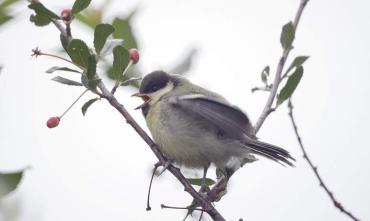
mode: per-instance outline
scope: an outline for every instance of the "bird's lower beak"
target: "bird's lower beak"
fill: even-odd
[[[151,100],[151,98],[146,94],[136,93],[130,96],[134,97],[138,97],[143,98],[141,99],[145,102],[139,106],[135,108],[135,110],[140,109],[146,106]]]

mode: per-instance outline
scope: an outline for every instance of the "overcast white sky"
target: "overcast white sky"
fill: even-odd
[[[86,117],[82,117],[80,106],[93,95],[89,94],[64,118],[58,128],[51,130],[44,125],[48,118],[60,114],[84,89],[64,86],[49,80],[51,76],[43,73],[51,66],[66,64],[47,58],[30,58],[30,50],[38,45],[43,51],[53,51],[58,42],[59,34],[54,27],[37,28],[27,21],[30,12],[21,4],[14,9],[20,15],[15,21],[0,29],[0,64],[4,65],[0,80],[0,171],[7,171],[31,166],[18,190],[0,202],[0,221],[73,221],[88,220],[92,221],[153,220],[181,220],[186,212],[160,209],[160,203],[176,206],[186,206],[191,200],[182,187],[171,175],[166,173],[154,183],[152,198],[152,211],[145,212],[146,193],[151,166],[156,162],[154,155],[117,112],[104,101],[95,104],[88,112]],[[296,117],[303,140],[310,155],[326,182],[343,205],[363,220],[370,220],[370,163],[369,158],[370,104],[370,2],[363,0],[349,0],[323,1],[311,0],[304,12],[298,31],[292,56],[303,55],[311,56],[305,67],[305,72],[294,98]],[[105,21],[109,22],[113,13],[124,13],[138,5],[140,10],[134,21],[134,28],[142,47],[140,64],[146,73],[160,68],[166,70],[194,47],[199,49],[195,65],[188,77],[194,82],[220,93],[247,112],[255,123],[268,96],[263,92],[251,94],[250,89],[260,84],[260,72],[267,63],[275,70],[281,51],[279,40],[281,26],[294,17],[299,0],[219,1],[173,1],[169,0],[145,1],[116,1],[110,8]],[[296,168],[286,168],[264,159],[243,168],[236,173],[231,181],[227,196],[215,205],[227,220],[283,220],[287,221],[330,220],[345,221],[350,220],[335,209],[302,158],[290,124],[285,104],[269,117],[258,135],[260,139],[287,148],[297,159]],[[145,124],[140,112],[132,110],[140,101],[129,97],[133,90],[125,89],[116,93],[120,100],[144,128]],[[73,30],[75,36],[92,43],[91,33],[75,23]],[[72,5],[72,3],[43,0],[45,4],[57,11]]]

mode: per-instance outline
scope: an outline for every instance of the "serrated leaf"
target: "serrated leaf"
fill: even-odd
[[[79,82],[65,78],[60,76],[57,76],[53,78],[50,80],[56,81],[56,82],[68,85],[75,86],[83,86],[83,84]]]
[[[67,52],[74,63],[85,68],[87,67],[89,57],[90,53],[88,48],[86,44],[82,40],[78,39],[72,39],[69,44],[67,48]]]
[[[104,57],[113,53],[113,50],[115,47],[120,45],[123,46],[124,42],[124,40],[122,39],[109,39],[111,40],[107,40],[105,44],[100,53],[100,56],[103,57]]]
[[[29,7],[29,8],[34,10],[36,14],[40,16],[49,18],[50,19],[60,19],[60,17],[53,12],[46,8],[42,3],[38,2],[37,3],[33,3],[27,6]]]
[[[35,15],[31,15],[30,17],[30,21],[35,24],[35,25],[40,27],[45,26],[49,24],[50,24],[51,20],[47,17],[38,15],[37,14]]]
[[[135,83],[133,82],[143,79],[140,77],[134,77],[130,78],[124,81],[119,85],[123,86],[127,86],[131,84],[131,83]]]
[[[294,68],[299,66],[303,66],[301,65],[310,57],[308,56],[300,56],[296,57],[292,63],[286,71],[285,74],[287,74]]]
[[[107,40],[108,36],[112,34],[114,32],[114,28],[112,25],[108,24],[100,24],[96,26],[94,33],[94,45],[96,53],[99,54],[103,48]]]
[[[67,67],[64,67],[54,66],[52,67],[47,70],[46,69],[46,73],[52,73],[56,71],[67,71],[71,72],[80,73],[79,71],[72,69],[71,69]]]
[[[277,106],[281,104],[290,97],[291,97],[293,93],[297,87],[303,75],[304,70],[302,66],[298,66],[300,67],[297,67],[294,73],[290,76],[289,77],[286,83],[277,96]]]
[[[266,66],[261,73],[261,79],[263,83],[267,84],[267,79],[269,75],[270,71],[270,67],[268,66]]]
[[[127,66],[129,62],[129,52],[122,46],[116,46],[113,50],[113,67],[114,79],[120,79],[120,76],[121,78],[123,72]]]
[[[289,22],[283,26],[281,34],[280,39],[281,44],[284,49],[290,49],[294,40],[295,36],[295,30],[294,26],[292,22]]]
[[[196,49],[192,49],[187,55],[183,57],[183,59],[169,72],[175,74],[182,75],[186,74],[190,69],[192,65],[195,54],[196,56],[197,51]]]
[[[0,172],[0,198],[1,198],[8,194],[16,189],[22,179],[24,171],[25,170],[20,170],[22,171],[18,171],[10,173],[6,173]]]
[[[114,26],[115,30],[114,34],[113,32],[113,37],[116,38],[124,39],[125,41],[125,47],[129,49],[132,48],[138,48],[138,46],[137,41],[132,29],[131,24],[131,18],[136,12],[137,11],[133,11],[130,15],[125,18],[115,18],[112,24]]]
[[[80,12],[86,8],[88,7],[91,2],[91,0],[76,0],[74,3],[73,7],[72,8],[72,13],[75,14],[79,13]]]
[[[202,180],[204,179],[200,178],[187,178],[188,181],[193,185],[201,186],[202,184]],[[206,178],[205,180],[205,184],[206,186],[210,186],[216,183],[215,181],[209,178]]]
[[[82,109],[82,113],[84,117],[88,109],[92,104],[98,100],[99,100],[99,98],[95,98],[93,99],[92,99],[88,101],[83,105],[81,111]]]

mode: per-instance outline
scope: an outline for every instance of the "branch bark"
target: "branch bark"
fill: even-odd
[[[315,166],[310,158],[307,153],[302,140],[298,131],[297,125],[293,114],[293,105],[291,101],[291,99],[289,99],[288,104],[289,112],[288,114],[290,118],[294,131],[301,150],[303,154],[303,157],[307,162],[314,173],[320,185],[324,190],[331,200],[334,206],[339,210],[355,221],[359,221],[359,219],[357,218],[348,210],[335,198],[333,193],[328,187],[319,173],[318,170],[317,166]]]
[[[273,103],[277,93],[282,77],[281,77],[283,69],[289,54],[292,48],[288,48],[283,50],[282,54],[279,60],[271,90],[265,106],[257,122],[254,127],[256,135],[257,133],[266,119],[269,115],[271,113],[275,110],[272,107]],[[309,0],[301,0],[300,4],[296,13],[294,21],[293,20],[294,32],[296,33],[299,22],[304,9],[307,4]]]

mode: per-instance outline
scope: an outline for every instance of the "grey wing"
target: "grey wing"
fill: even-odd
[[[293,165],[287,158],[293,159],[287,151],[282,148],[256,140],[254,135],[253,128],[248,117],[240,110],[236,107],[231,106],[224,101],[199,95],[185,95],[183,96],[173,97],[168,101],[175,106],[182,109],[186,113],[196,118],[201,119],[211,125],[217,130],[217,132],[226,138],[239,140],[250,152],[263,156],[278,162],[283,162],[289,165]]]

